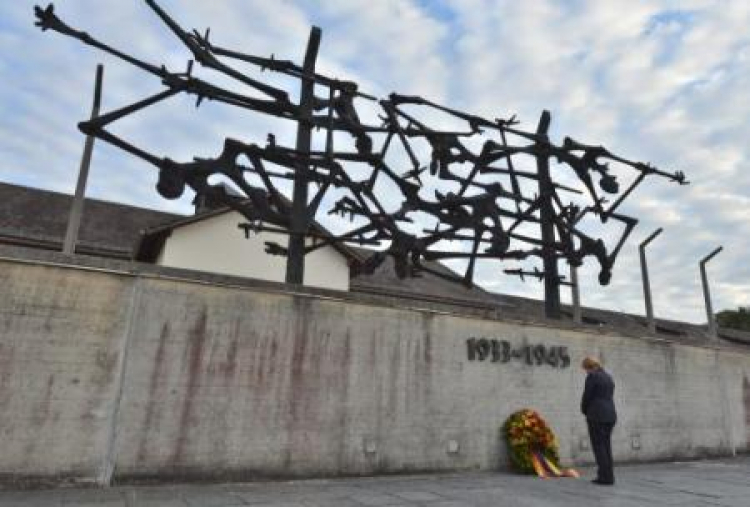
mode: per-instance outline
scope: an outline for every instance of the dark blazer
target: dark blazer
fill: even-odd
[[[589,421],[604,423],[616,423],[617,417],[613,397],[615,385],[611,376],[602,369],[598,369],[587,374],[584,391],[581,402],[581,411]]]

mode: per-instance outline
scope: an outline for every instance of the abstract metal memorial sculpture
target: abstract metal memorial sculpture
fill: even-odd
[[[184,31],[154,0],[145,1],[203,67],[216,71],[247,87],[253,93],[243,94],[194,76],[192,59],[184,72],[174,72],[128,55],[59,20],[51,3],[46,9],[36,7],[37,26],[69,36],[121,59],[161,80],[164,91],[80,124],[79,129],[138,157],[159,169],[157,191],[168,200],[180,197],[187,186],[240,212],[249,222],[239,225],[247,233],[267,231],[288,233],[288,246],[267,242],[266,253],[287,256],[287,283],[303,283],[304,256],[319,248],[337,243],[372,245],[381,249],[352,269],[370,273],[390,254],[399,277],[415,276],[423,271],[446,277],[423,262],[442,259],[463,259],[463,284],[473,285],[477,260],[521,261],[540,258],[544,269],[523,267],[504,270],[510,274],[535,276],[545,282],[546,316],[559,319],[560,311],[558,260],[565,259],[571,266],[580,266],[586,256],[593,256],[600,265],[599,283],[608,284],[616,257],[638,220],[616,212],[624,200],[647,175],[657,175],[685,185],[684,173],[667,173],[650,165],[621,158],[601,146],[583,144],[566,137],[560,146],[549,140],[550,113],[544,110],[534,132],[518,129],[516,118],[490,120],[439,105],[420,97],[394,94],[381,101],[360,91],[356,83],[324,76],[314,71],[322,30],[312,27],[302,67],[288,61],[245,54],[223,48],[209,40],[209,32]],[[218,157],[179,162],[151,154],[107,130],[111,123],[181,93],[195,95],[199,106],[205,99],[298,123],[295,147],[281,146],[270,133],[264,146],[227,138]],[[228,64],[227,59],[292,77],[301,83],[298,103],[293,102],[287,91],[258,80]],[[581,226],[583,220],[593,216],[598,223],[619,222],[622,231],[611,249]],[[352,224],[344,233],[312,231],[311,224],[324,213],[349,217]],[[354,101],[368,101],[379,109],[379,121],[365,122]],[[228,196],[223,186],[208,181],[220,175],[242,193],[243,199]],[[458,128],[442,129],[429,125],[424,116],[452,121]],[[622,190],[610,163],[631,181]],[[583,204],[563,201],[562,193],[581,196]],[[325,138],[314,150],[313,131],[321,131]],[[284,185],[294,186],[291,201],[281,192]],[[560,177],[553,181],[550,163]],[[562,180],[562,170],[568,167],[568,180]],[[610,204],[601,193],[614,195]]]

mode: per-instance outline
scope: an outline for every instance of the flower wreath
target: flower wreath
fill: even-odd
[[[509,456],[512,465],[518,472],[531,474],[535,472],[533,457],[534,452],[540,453],[556,467],[559,466],[558,442],[553,432],[544,420],[536,411],[529,409],[524,409],[514,413],[507,419],[502,428],[502,432],[508,445]]]

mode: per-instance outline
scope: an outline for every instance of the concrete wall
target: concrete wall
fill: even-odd
[[[0,262],[0,476],[27,478],[51,476],[93,479],[101,473],[112,432],[113,403],[118,391],[120,362],[132,315],[133,278],[66,269]]]
[[[286,248],[288,241],[288,235],[265,232],[252,234],[246,239],[243,231],[238,228],[238,224],[247,221],[243,216],[233,211],[216,215],[175,229],[166,241],[157,263],[164,266],[205,271],[281,282],[285,281],[286,265],[286,257],[265,254],[266,242],[274,242]],[[305,261],[304,285],[327,288],[338,290],[349,290],[349,270],[347,259],[332,247],[324,247],[307,255]],[[306,244],[310,245],[312,240],[308,239]]]
[[[577,410],[584,378],[577,365],[586,353],[601,356],[616,379],[620,420],[613,439],[616,460],[634,461],[724,455],[750,450],[750,351],[723,347],[697,346],[477,318],[448,313],[364,303],[344,292],[337,298],[208,284],[132,273],[98,271],[0,260],[0,432],[3,447],[0,469],[6,480],[62,476],[106,482],[131,478],[302,476],[438,470],[489,469],[505,466],[506,456],[497,429],[511,412],[528,406],[539,410],[556,431],[566,463],[590,462],[585,423]],[[570,367],[468,360],[466,339],[472,336],[507,340],[515,349],[525,344],[568,347]]]

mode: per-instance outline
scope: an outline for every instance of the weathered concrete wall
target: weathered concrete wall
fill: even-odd
[[[116,397],[120,360],[128,329],[134,280],[107,274],[3,262],[0,266],[0,475],[27,478],[50,476],[93,479],[101,473],[112,431],[113,401]]]
[[[0,473],[27,476],[66,474],[108,482],[111,478],[212,476],[217,477],[287,476],[491,468],[506,464],[498,428],[511,412],[528,406],[539,410],[558,435],[564,460],[578,463],[591,461],[579,400],[584,378],[577,365],[586,353],[601,356],[616,379],[620,420],[613,439],[616,460],[647,460],[727,454],[750,450],[750,355],[747,350],[688,345],[476,318],[447,313],[362,303],[352,296],[337,298],[214,285],[131,274],[25,264],[0,260],[0,406],[3,451],[0,455]],[[468,360],[466,340],[472,336],[507,340],[516,350],[524,344],[568,347],[570,367]]]

